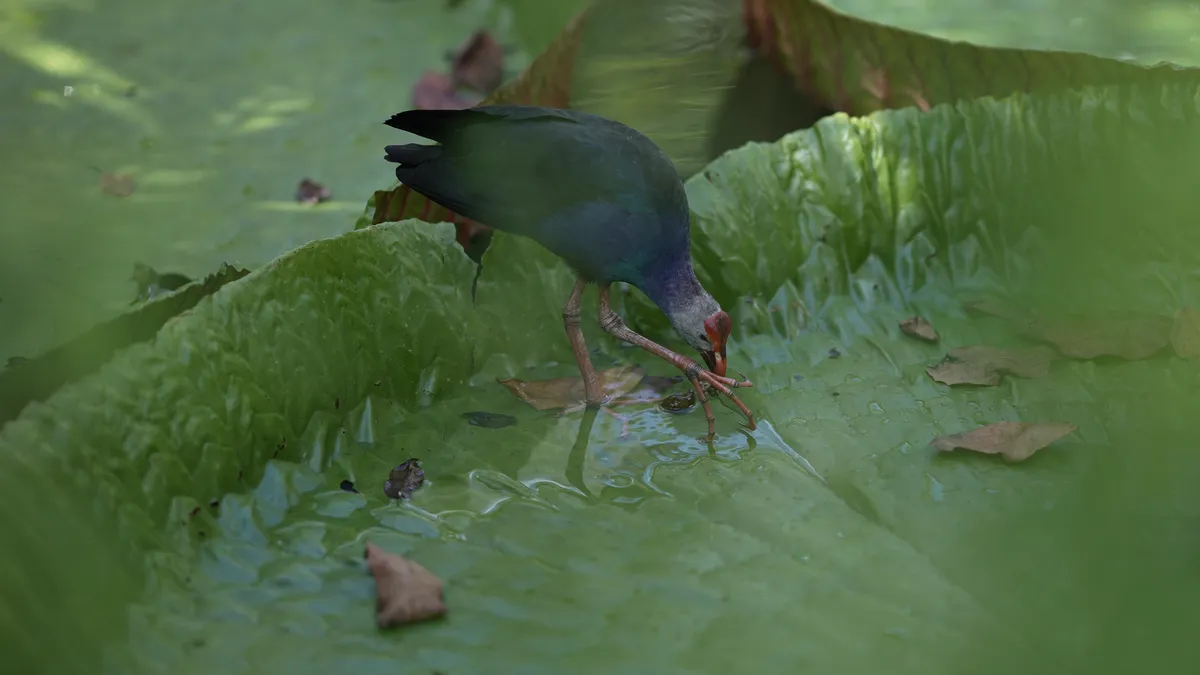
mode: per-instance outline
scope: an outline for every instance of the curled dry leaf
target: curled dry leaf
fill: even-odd
[[[999,454],[1008,462],[1020,462],[1077,429],[1076,425],[1068,423],[1030,424],[1019,422],[1004,421],[987,425],[971,431],[941,436],[934,439],[931,444],[936,449],[942,452],[949,452],[959,449],[963,449],[986,454]]]
[[[413,104],[414,108],[426,110],[455,110],[469,108],[479,103],[481,97],[465,97],[458,94],[454,83],[450,76],[434,71],[428,71],[423,74],[414,87],[413,92]]]
[[[384,629],[431,619],[444,615],[448,610],[444,602],[443,581],[422,566],[397,554],[385,552],[373,543],[367,542],[364,555],[368,568],[375,581],[377,594],[376,611],[377,626]]]
[[[410,458],[392,470],[384,484],[385,495],[392,499],[409,499],[414,491],[423,485],[424,477],[423,469],[419,465],[419,460],[415,458]]]
[[[1176,354],[1182,358],[1189,359],[1195,359],[1200,358],[1200,313],[1194,307],[1184,307],[1176,312],[1170,338],[1171,343]]]
[[[937,342],[940,338],[930,323],[922,317],[918,316],[914,316],[899,322],[899,327],[904,334],[930,342]]]
[[[105,172],[101,172],[99,180],[100,189],[103,193],[120,198],[130,197],[134,192],[137,185],[134,180],[130,175]]]
[[[526,381],[513,378],[497,380],[521,400],[540,411],[559,409],[572,409],[582,405],[585,398],[585,391],[582,376],[535,381]],[[622,366],[598,372],[604,392],[610,399],[616,399],[634,390],[644,377],[644,370],[637,366]]]
[[[483,94],[489,94],[499,87],[503,79],[504,49],[487,30],[479,30],[473,34],[454,56],[452,66],[452,79],[454,86],[463,86]]]
[[[1003,375],[1008,374],[1027,379],[1033,379],[1046,376],[1056,355],[1052,349],[1043,346],[1026,349],[1006,349],[982,345],[957,348],[950,351],[942,362],[925,370],[933,380],[950,386],[963,385],[995,386],[1000,382]]]
[[[295,199],[298,203],[314,205],[330,200],[332,196],[331,191],[325,186],[306,177],[299,182],[295,195]]]

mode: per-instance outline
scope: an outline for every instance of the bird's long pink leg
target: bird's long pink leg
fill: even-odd
[[[719,376],[703,368],[693,360],[672,351],[656,343],[628,328],[618,314],[611,309],[609,296],[610,285],[599,285],[599,317],[602,328],[616,337],[662,358],[681,370],[692,384],[702,405],[708,423],[710,436],[715,435],[715,420],[709,400],[700,382],[705,381],[730,398],[748,420],[749,429],[754,430],[756,425],[753,413],[743,404],[733,392],[732,388],[753,386],[751,382],[735,380],[731,378]]]
[[[605,402],[605,396],[599,378],[590,360],[584,336],[581,327],[581,305],[582,295],[586,287],[586,282],[581,279],[577,279],[562,312],[565,329],[584,382],[586,404],[590,406],[600,406]]]

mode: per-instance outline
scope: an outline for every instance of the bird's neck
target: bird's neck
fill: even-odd
[[[677,319],[700,312],[708,312],[711,304],[715,304],[697,279],[689,254],[679,259],[659,260],[647,269],[641,289],[667,316],[673,323],[677,323]]]

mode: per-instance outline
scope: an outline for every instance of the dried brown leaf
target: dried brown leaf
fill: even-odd
[[[419,465],[419,459],[411,458],[392,469],[384,485],[385,495],[392,499],[410,499],[413,491],[423,486],[424,476],[424,471]]]
[[[1052,344],[1065,356],[1080,359],[1092,359],[1103,356],[1115,356],[1129,360],[1137,360],[1149,358],[1170,344],[1173,323],[1170,318],[1153,313],[1134,311],[1119,311],[1095,316],[1075,316],[1051,319],[1038,319],[1031,322],[1028,329],[1029,334]]]
[[[438,577],[420,565],[397,554],[385,552],[373,543],[367,542],[364,555],[368,568],[375,579],[377,595],[376,612],[377,625],[384,629],[439,617],[446,613],[447,608],[444,602],[443,583]]]
[[[1176,312],[1170,338],[1171,343],[1177,355],[1183,358],[1190,359],[1200,358],[1200,312],[1191,306],[1182,308]]]
[[[496,380],[520,399],[540,411],[569,408],[582,404],[585,398],[584,384],[581,376],[534,381],[526,381],[513,378]],[[605,393],[611,399],[615,399],[634,390],[644,377],[644,370],[637,366],[622,366],[597,372]]]
[[[963,384],[994,386],[999,384],[1003,375],[1008,374],[1027,379],[1033,379],[1046,376],[1056,355],[1052,349],[1042,346],[1026,349],[1007,349],[983,345],[956,348],[950,351],[942,362],[926,369],[930,377],[938,382],[952,386]]]
[[[325,186],[306,177],[301,180],[297,187],[295,195],[295,200],[300,203],[314,205],[327,201],[332,198],[331,191]]]
[[[930,342],[937,342],[940,338],[930,323],[922,317],[918,316],[914,316],[899,322],[899,327],[904,334]]]
[[[421,77],[413,88],[413,108],[428,110],[455,110],[469,108],[479,103],[480,97],[466,97],[459,94],[451,77],[442,73],[434,71],[427,71]]]
[[[471,36],[455,55],[452,65],[452,80],[456,86],[463,86],[485,95],[491,93],[501,85],[503,78],[504,49],[487,30],[479,30]]]
[[[101,172],[99,180],[100,189],[103,193],[120,198],[130,197],[134,192],[137,185],[131,175],[105,172]]]
[[[934,439],[931,444],[938,451],[949,452],[959,449],[968,450],[985,454],[999,454],[1008,462],[1019,462],[1024,460],[1063,437],[1075,431],[1078,426],[1068,423],[1030,424],[1019,422],[1005,421],[987,425],[971,431],[941,436]]]

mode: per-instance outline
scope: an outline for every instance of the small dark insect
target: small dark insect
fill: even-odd
[[[659,402],[658,407],[662,410],[671,413],[678,414],[688,412],[695,408],[696,400],[695,392],[690,390],[685,392],[672,394],[664,398]]]
[[[831,359],[836,359],[841,357],[841,352],[835,348],[831,348],[828,353],[828,357]]]
[[[342,481],[339,486],[341,490],[348,492],[354,493],[358,493],[355,487],[353,482],[347,479]]]
[[[423,484],[424,478],[424,471],[420,467],[418,458],[410,458],[392,470],[384,484],[384,492],[390,499],[410,499],[412,492]]]
[[[332,196],[331,191],[325,186],[306,177],[302,179],[298,185],[295,196],[296,201],[303,204],[314,205],[330,200]]]
[[[211,508],[215,509],[219,508],[220,503],[218,499],[214,499],[209,502],[210,509]]]
[[[195,506],[192,510],[189,515],[189,517],[194,517],[198,515],[201,511],[202,510],[200,506]]]
[[[11,356],[7,358],[6,365],[7,368],[14,368],[22,365],[28,362],[30,360],[26,357],[20,356]]]
[[[335,410],[341,409],[340,408],[340,397],[336,398],[335,397],[334,406]]]
[[[505,414],[494,413],[483,411],[462,412],[462,417],[467,419],[468,423],[474,426],[497,429],[515,425],[517,422],[516,418]]]

